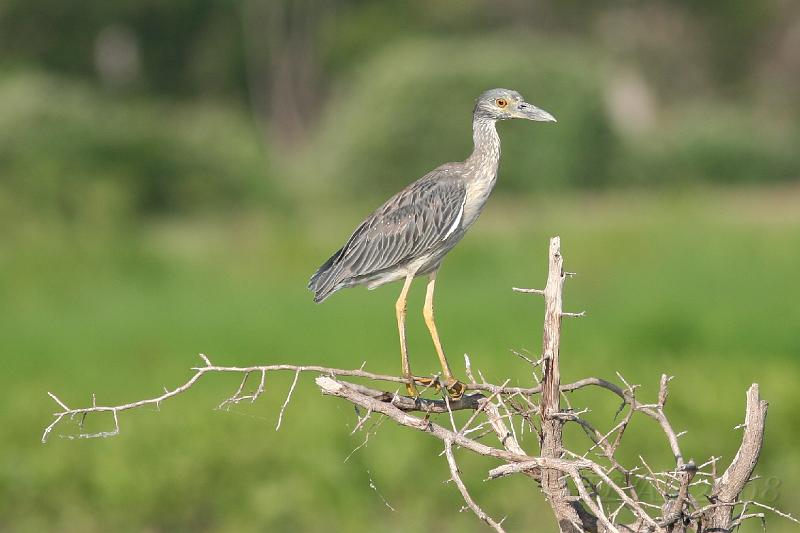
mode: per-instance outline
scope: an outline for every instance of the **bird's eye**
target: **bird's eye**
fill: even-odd
[[[506,99],[500,98],[496,100],[496,105],[501,108],[503,108],[507,107],[508,103],[508,102]]]

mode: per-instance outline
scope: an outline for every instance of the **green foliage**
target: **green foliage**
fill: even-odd
[[[141,55],[141,78],[132,88],[144,93],[168,95],[197,95],[220,94],[241,96],[244,92],[244,62],[239,8],[241,3],[215,0],[175,0],[168,2],[153,0],[118,0],[110,3],[100,0],[81,0],[80,5],[63,3],[57,0],[1,0],[0,5],[0,47],[4,52],[2,60],[6,63],[33,65],[70,76],[83,76],[93,81],[95,74],[95,51],[97,35],[107,28],[123,28],[132,31]]]
[[[672,106],[664,110],[649,129],[633,134],[622,131],[611,121],[606,102],[614,70],[609,59],[600,52],[571,41],[541,40],[518,35],[470,38],[410,39],[384,49],[352,71],[334,94],[317,134],[303,154],[286,163],[296,177],[294,185],[304,196],[344,198],[367,194],[379,201],[444,161],[463,160],[472,148],[469,111],[477,94],[495,85],[522,89],[524,97],[553,113],[560,122],[546,125],[515,121],[499,124],[503,145],[500,193],[581,188],[596,189],[625,186],[664,188],[700,182],[734,183],[794,180],[800,175],[800,153],[795,149],[800,132],[795,125],[779,125],[778,118],[742,109],[741,104],[701,100]]]
[[[624,176],[632,183],[655,184],[718,182],[732,184],[794,181],[800,176],[800,152],[797,147],[800,131],[788,131],[752,111],[731,106],[704,105],[685,107],[684,111],[666,128],[649,133],[629,142],[619,163],[619,175]]]
[[[559,120],[558,125],[500,124],[506,157],[501,164],[502,179],[506,190],[551,189],[576,186],[602,186],[610,180],[609,168],[619,144],[602,109],[602,73],[598,55],[565,43],[497,36],[493,38],[468,39],[411,40],[390,48],[354,70],[347,83],[341,85],[322,124],[320,136],[309,145],[311,156],[298,174],[309,176],[309,188],[321,187],[326,193],[341,187],[345,192],[371,190],[383,194],[397,189],[444,161],[464,159],[472,148],[470,113],[475,98],[481,91],[496,86],[519,88],[534,103],[552,112]]]
[[[0,79],[0,192],[19,213],[44,215],[94,224],[123,222],[154,214],[224,210],[256,200],[275,199],[275,190],[267,180],[265,159],[258,138],[245,118],[234,111],[207,103],[172,105],[137,100],[121,101],[85,85],[43,75],[7,75]]]

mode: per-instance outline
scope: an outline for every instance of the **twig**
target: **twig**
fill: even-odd
[[[689,497],[689,489],[691,482],[697,471],[696,465],[691,461],[682,466],[681,478],[681,482],[678,494],[674,501],[670,502],[666,507],[663,518],[660,522],[661,527],[668,527],[682,519],[684,515],[683,509]]]
[[[460,477],[458,468],[452,450],[452,441],[445,439],[445,453],[450,470],[451,478],[458,488],[465,502],[477,517],[486,523],[496,531],[502,533],[506,533],[499,522],[495,521],[479,507],[469,494],[467,489]]]
[[[528,288],[524,288],[512,287],[513,292],[526,293],[541,295],[545,295],[545,291],[542,289]]]
[[[371,474],[368,469],[367,472],[369,479],[369,485],[372,490],[376,492],[386,507],[391,511],[396,512],[396,509],[392,506],[389,503],[386,499],[378,490],[371,476]]]
[[[286,398],[280,410],[278,419],[277,424],[275,430],[278,431],[281,425],[284,412],[290,401],[293,392],[296,386],[300,374],[300,370],[296,370],[294,378],[289,390]]]

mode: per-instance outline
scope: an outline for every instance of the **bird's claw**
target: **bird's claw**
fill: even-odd
[[[406,388],[409,396],[416,398],[420,398],[420,394],[416,386],[417,384],[424,387],[426,389],[433,387],[437,394],[442,390],[442,385],[438,376],[430,377],[409,376],[408,378],[410,381],[406,383]]]
[[[448,380],[446,386],[446,390],[448,394],[452,399],[457,400],[461,398],[466,390],[465,385],[459,381],[453,378]]]
[[[444,385],[438,376],[430,377],[424,377],[412,376],[406,384],[408,395],[414,398],[419,398],[420,394],[416,386],[417,384],[423,386],[427,389],[432,387],[436,393],[440,393],[444,389],[451,399],[457,400],[461,398],[467,389],[464,384],[454,378],[447,379]]]

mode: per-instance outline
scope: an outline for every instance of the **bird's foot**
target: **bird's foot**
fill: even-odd
[[[417,388],[417,385],[424,387],[423,392],[432,387],[436,393],[440,393],[444,388],[451,399],[457,400],[461,398],[466,390],[466,386],[455,378],[447,378],[443,384],[439,376],[430,377],[408,376],[409,382],[406,383],[406,388],[409,396],[416,398],[420,398],[420,393]]]
[[[416,386],[418,384],[424,388],[423,392],[432,386],[437,393],[441,391],[442,387],[441,383],[438,377],[430,377],[408,376],[409,382],[406,383],[406,388],[409,396],[416,398],[420,398],[420,394]]]
[[[450,377],[452,378],[447,379],[446,382],[445,388],[449,396],[453,399],[457,400],[462,397],[466,390],[466,386],[462,383],[454,378]]]

